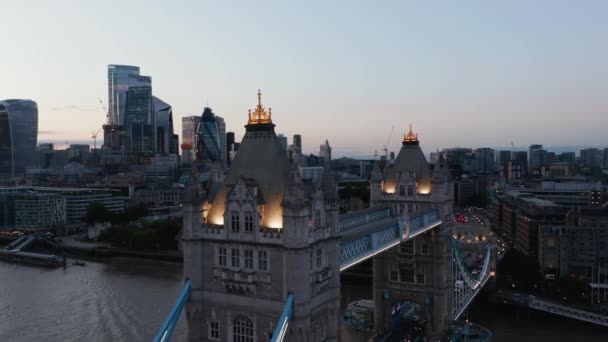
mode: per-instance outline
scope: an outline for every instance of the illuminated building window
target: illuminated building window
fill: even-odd
[[[414,241],[415,240],[411,239],[401,243],[400,248],[400,254],[409,255],[413,255],[414,253]]]
[[[244,223],[245,227],[244,226],[245,232],[253,232],[253,212],[251,211],[245,211]]]
[[[236,268],[240,267],[240,251],[238,248],[234,248],[232,249],[231,250],[231,265]]]
[[[253,267],[253,251],[251,250],[245,250],[244,253],[244,267],[247,269],[252,269]]]
[[[405,196],[405,186],[401,185],[399,188],[399,195],[401,196]]]
[[[259,251],[258,254],[258,269],[262,271],[267,271],[268,269],[268,256],[266,251]]]
[[[231,213],[231,228],[232,232],[239,232],[240,230],[240,214],[238,210],[232,210]]]
[[[219,321],[215,320],[213,320],[208,322],[208,338],[213,341],[220,341],[220,328]]]
[[[234,319],[233,324],[233,341],[238,342],[254,342],[254,331],[253,322],[248,318],[244,316],[239,315]]]
[[[409,185],[407,190],[407,194],[408,196],[412,196],[414,195],[413,186],[411,185]]]
[[[226,266],[227,260],[227,255],[226,248],[222,247],[221,247],[219,248],[218,249],[218,264],[221,266]]]

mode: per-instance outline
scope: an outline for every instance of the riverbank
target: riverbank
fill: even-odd
[[[159,250],[155,251],[127,250],[100,243],[79,241],[78,237],[72,236],[70,237],[64,237],[59,244],[60,248],[65,254],[75,256],[83,256],[95,258],[105,258],[122,257],[146,259],[158,260],[176,262],[183,262],[182,252],[178,251]]]
[[[184,261],[181,251],[172,251],[162,250],[152,251],[128,250],[115,247],[100,243],[79,241],[77,235],[60,238],[56,246],[56,254],[62,256],[96,258],[102,259],[115,258],[132,258],[176,262],[180,263]],[[14,240],[4,239],[0,241],[0,248],[5,247]]]

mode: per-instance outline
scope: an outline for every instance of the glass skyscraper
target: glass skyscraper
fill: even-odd
[[[22,174],[27,166],[35,159],[35,149],[37,144],[38,124],[38,110],[36,102],[29,100],[11,99],[9,100],[0,101],[0,175],[13,177],[18,174]]]
[[[165,155],[170,154],[178,154],[178,136],[174,132],[172,109],[171,105],[168,104],[158,98],[153,96],[153,100],[156,125],[156,153]]]
[[[120,65],[108,65],[108,114],[107,123],[110,125],[124,125],[124,115],[126,103],[126,95],[130,86],[147,85],[151,86],[151,78],[147,76],[140,76],[140,68],[136,66]]]
[[[125,151],[130,154],[142,154],[153,155],[155,151],[155,124],[153,107],[152,92],[151,86],[130,86],[127,92],[124,119],[124,127],[126,132],[125,145]]]
[[[219,162],[224,172],[227,167],[226,162],[227,157],[226,146],[226,141],[225,124],[223,119],[215,115],[210,108],[206,107],[203,112],[197,132],[197,158],[202,164],[204,170],[208,169],[211,162]]]

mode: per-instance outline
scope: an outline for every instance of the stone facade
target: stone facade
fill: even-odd
[[[451,281],[451,258],[450,241],[452,228],[445,218],[451,215],[453,207],[453,187],[445,158],[440,158],[432,172],[420,148],[417,136],[410,131],[404,138],[402,150],[392,165],[384,165],[383,169],[377,163],[372,172],[370,190],[370,198],[372,206],[388,206],[406,218],[417,212],[438,209],[439,218],[445,220],[442,225],[402,243],[396,247],[375,257],[373,262],[374,274],[373,278],[375,311],[375,330],[388,330],[391,322],[391,307],[396,303],[403,301],[415,302],[423,306],[427,322],[426,327],[428,336],[437,337],[442,335],[451,319],[446,315],[450,312]]]
[[[196,174],[191,177],[184,195],[184,220],[183,243],[185,275],[191,280],[192,291],[187,310],[189,341],[268,341],[282,312],[288,293],[293,293],[295,310],[286,335],[286,341],[338,341],[340,283],[339,276],[339,232],[337,188],[329,167],[318,180],[303,181],[299,171],[280,148],[269,113],[261,105],[261,100],[256,111],[250,114],[247,132],[227,178],[217,174],[202,190]],[[217,214],[219,208],[224,209],[221,216]]]

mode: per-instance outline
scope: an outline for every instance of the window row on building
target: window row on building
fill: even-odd
[[[216,265],[220,267],[225,267],[234,269],[255,270],[265,272],[269,272],[269,253],[265,250],[253,249],[241,247],[216,247]]]

